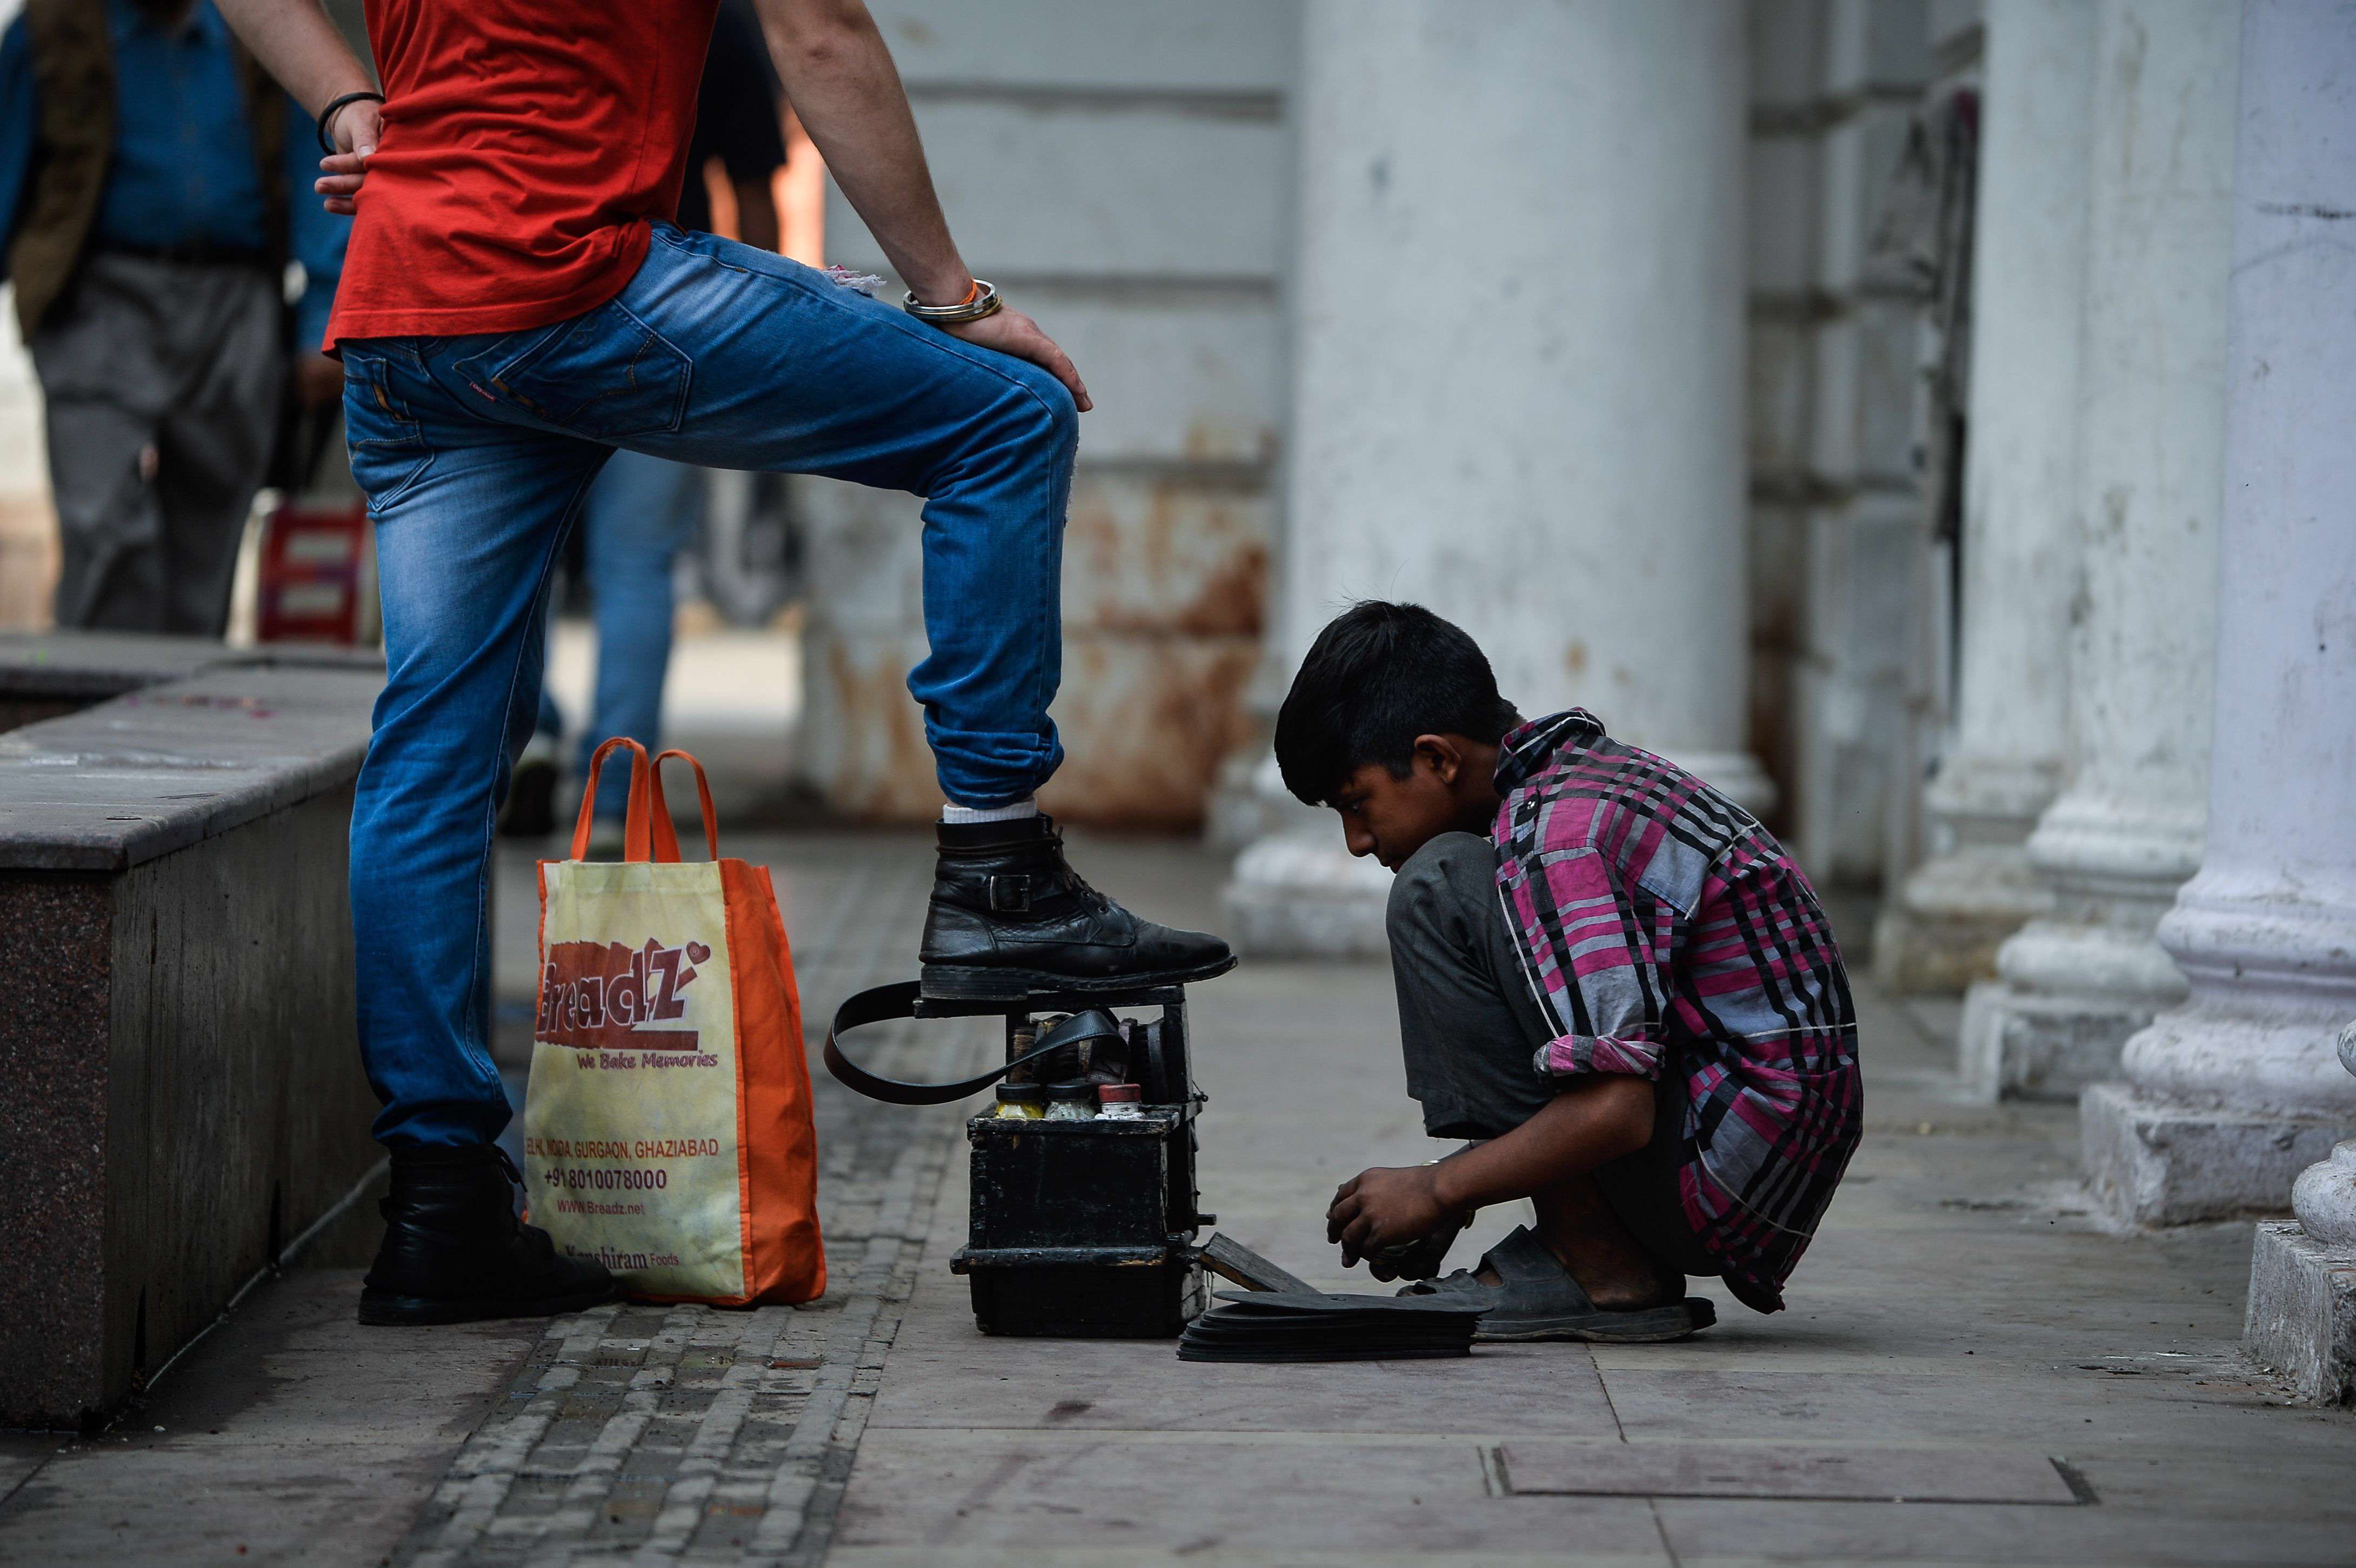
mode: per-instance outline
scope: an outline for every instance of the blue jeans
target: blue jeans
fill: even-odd
[[[374,1131],[388,1144],[488,1143],[507,1122],[509,1109],[487,1047],[490,990],[487,894],[490,839],[512,755],[536,723],[551,567],[584,497],[615,447],[698,465],[820,474],[926,496],[922,538],[927,654],[910,675],[945,794],[970,806],[1011,803],[1033,793],[1062,759],[1047,708],[1059,682],[1061,540],[1076,438],[1075,405],[1059,383],[1036,367],[964,343],[790,260],[659,223],[646,262],[617,299],[554,326],[487,336],[359,340],[344,345],[352,465],[375,521],[389,669],[355,802],[350,879],[363,1059],[384,1108]]]
[[[585,782],[591,755],[605,739],[626,735],[653,751],[660,747],[662,698],[674,625],[673,567],[677,553],[696,536],[704,493],[703,469],[624,449],[615,454],[586,495],[581,525],[584,536],[586,575],[594,601],[597,652],[592,708],[579,734],[577,776]],[[595,811],[599,819],[618,822],[625,813],[627,791],[616,781],[601,792]],[[551,695],[543,689],[536,727],[553,737],[563,734],[563,717]]]

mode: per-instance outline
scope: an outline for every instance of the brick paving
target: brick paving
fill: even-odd
[[[866,1102],[835,1084],[816,1062],[828,1013],[851,990],[905,976],[931,870],[921,846],[878,839],[844,846],[860,853],[796,866],[782,891],[790,927],[806,944],[796,953],[821,1131],[820,1209],[831,1279],[826,1296],[804,1306],[735,1311],[618,1304],[553,1322],[449,1468],[395,1561],[419,1568],[695,1563],[809,1565],[825,1557],[843,1488],[916,1273],[944,1170],[960,1144],[958,1110],[914,1111]],[[963,1022],[873,1027],[861,1037],[864,1056],[894,1075],[944,1078],[977,1070],[995,1037],[990,1025]]]

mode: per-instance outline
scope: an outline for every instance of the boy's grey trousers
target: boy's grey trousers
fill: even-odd
[[[1552,1100],[1564,1085],[1535,1069],[1532,1058],[1556,1034],[1527,983],[1515,933],[1498,896],[1496,852],[1490,841],[1471,833],[1450,832],[1430,840],[1399,869],[1388,899],[1387,922],[1399,1008],[1408,1093],[1422,1104],[1427,1133],[1433,1137],[1486,1139],[1510,1133]],[[1678,1190],[1686,1099],[1681,1076],[1672,1061],[1655,1083],[1655,1133],[1648,1147],[1597,1169],[1596,1177],[1614,1212],[1658,1262],[1682,1273],[1710,1276],[1720,1272],[1686,1221]]]

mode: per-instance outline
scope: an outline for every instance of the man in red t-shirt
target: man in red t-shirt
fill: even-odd
[[[910,675],[948,803],[920,962],[926,996],[984,1003],[1208,979],[1234,963],[1223,941],[1141,921],[1079,879],[1033,797],[1063,755],[1046,711],[1059,681],[1061,537],[1085,388],[1064,353],[964,266],[943,219],[889,51],[859,0],[758,0],[787,93],[833,176],[909,288],[904,310],[868,295],[853,280],[672,225],[716,0],[563,5],[555,0],[368,0],[382,97],[313,0],[219,0],[260,60],[318,118],[327,208],[357,216],[327,346],[344,359],[352,461],[376,527],[389,672],[353,808],[351,884],[362,1054],[384,1108],[375,1132],[393,1151],[387,1235],[361,1299],[363,1322],[434,1322],[571,1310],[611,1291],[595,1263],[555,1256],[544,1233],[516,1223],[497,1138],[509,1110],[487,1050],[487,869],[491,825],[540,694],[549,571],[590,483],[616,447],[711,467],[819,473],[923,495],[926,657]]]

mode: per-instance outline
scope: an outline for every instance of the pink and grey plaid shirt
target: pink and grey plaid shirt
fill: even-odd
[[[1677,1072],[1688,1089],[1679,1181],[1687,1217],[1741,1300],[1763,1312],[1781,1308],[1781,1287],[1804,1250],[1860,1136],[1862,1104],[1855,1017],[1843,963],[1815,893],[1776,840],[1742,809],[1673,763],[1610,739],[1592,714],[1577,708],[1522,725],[1504,738],[1495,783],[1505,797],[1493,828],[1501,898],[1516,929],[1529,983],[1556,1032],[1533,1062],[1545,1074]]]

